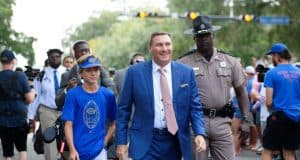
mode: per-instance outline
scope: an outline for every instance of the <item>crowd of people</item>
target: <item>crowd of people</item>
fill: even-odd
[[[211,158],[215,160],[233,160],[245,149],[253,150],[262,155],[262,160],[271,160],[277,156],[289,160],[296,160],[296,152],[300,145],[300,106],[300,69],[291,63],[292,56],[287,46],[282,43],[275,43],[266,54],[270,59],[273,65],[256,62],[252,65],[244,67],[238,58],[215,48],[213,41],[214,32],[220,29],[213,26],[209,17],[205,16],[198,16],[193,22],[193,28],[184,32],[194,39],[196,48],[188,52],[176,60],[172,60],[173,46],[171,34],[166,32],[155,32],[150,35],[148,47],[151,55],[151,60],[146,60],[143,53],[133,53],[128,66],[115,72],[113,77],[97,56],[92,53],[87,41],[79,40],[72,45],[73,54],[65,56],[62,50],[54,48],[48,50],[44,68],[30,80],[24,72],[13,70],[16,65],[16,58],[13,52],[7,49],[1,52],[0,59],[3,68],[0,74],[0,135],[3,151],[3,157],[7,160],[13,159],[15,146],[19,154],[19,160],[26,160],[27,140],[27,132],[34,132],[36,121],[40,122],[41,132],[48,135],[49,129],[60,120],[64,123],[59,126],[63,133],[63,140],[69,149],[59,148],[55,139],[43,145],[45,160],[65,159],[74,160],[93,160],[115,159],[126,160],[130,158],[134,160],[207,160]]]

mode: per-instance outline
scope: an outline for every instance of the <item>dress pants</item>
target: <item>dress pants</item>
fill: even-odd
[[[182,155],[181,152],[177,134],[175,135],[170,134],[167,129],[154,129],[153,131],[153,135],[152,142],[150,146],[148,151],[143,158],[139,159],[142,160],[181,160]]]
[[[206,116],[204,118],[206,131],[206,135],[205,139],[207,147],[206,151],[202,152],[196,152],[195,149],[194,139],[194,135],[192,135],[193,147],[193,160],[208,160],[208,153],[209,151],[213,160],[232,160],[234,159],[233,150],[233,138],[231,128],[231,119],[227,117],[216,117],[210,118]]]
[[[51,126],[53,126],[54,123],[58,118],[61,114],[61,111],[55,110],[56,109],[51,109],[41,104],[39,108],[39,116],[40,124],[42,128],[42,132],[44,133],[45,129]],[[57,160],[58,152],[56,142],[56,140],[52,141],[54,142],[48,143],[44,143],[44,152],[45,160]]]

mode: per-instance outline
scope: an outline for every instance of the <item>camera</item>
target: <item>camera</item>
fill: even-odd
[[[30,66],[25,66],[26,70],[24,72],[30,81],[33,81],[35,77],[37,77],[40,73],[40,69],[33,68]]]
[[[269,69],[269,68],[263,66],[262,64],[258,64],[256,67],[256,72],[258,72],[258,77],[257,75],[258,82],[263,83],[264,82],[265,74]]]

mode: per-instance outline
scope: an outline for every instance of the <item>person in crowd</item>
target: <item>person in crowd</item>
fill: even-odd
[[[186,160],[191,160],[192,156],[192,143],[190,137],[190,123],[196,136],[195,140],[197,152],[205,151],[206,147],[204,139],[205,133],[201,103],[200,98],[198,94],[197,87],[193,70],[188,66],[172,61],[173,48],[170,34],[163,32],[155,32],[150,36],[149,46],[149,50],[152,56],[152,60],[137,64],[129,68],[126,74],[123,88],[120,95],[118,105],[116,125],[116,138],[117,148],[116,152],[119,157],[125,158],[128,153],[127,140],[128,128],[128,124],[132,111],[132,104],[135,104],[135,111],[133,114],[132,124],[130,128],[129,149],[129,156],[135,160],[139,159],[148,160],[156,159],[173,160],[181,160],[182,158]]]
[[[35,96],[35,91],[29,87],[29,83],[26,76],[23,72],[15,71],[13,70],[16,64],[16,58],[14,54],[11,50],[7,49],[1,52],[0,59],[2,66],[2,70],[0,73],[0,137],[2,146],[3,156],[5,160],[9,160],[13,159],[14,153],[14,146],[19,153],[18,158],[20,160],[27,160],[27,136],[29,129],[27,121],[27,105],[33,101]]]
[[[107,159],[105,147],[108,142],[112,137],[115,130],[116,108],[116,102],[114,94],[112,91],[104,87],[102,87],[97,83],[100,76],[101,62],[96,56],[86,54],[81,57],[78,62],[79,69],[79,73],[83,80],[83,85],[75,87],[69,90],[66,96],[62,117],[62,119],[66,121],[65,126],[65,135],[70,151],[69,159],[74,160],[89,160],[93,159],[98,160],[103,160]],[[106,122],[109,121],[108,128],[106,132]]]
[[[260,113],[255,115],[259,116],[257,123],[261,124],[257,127],[257,132],[259,136],[258,136],[261,143],[258,147],[256,153],[260,155],[262,154],[263,147],[262,146],[262,137],[263,131],[265,128],[268,115],[269,117],[269,112],[267,109],[265,101],[266,99],[266,90],[264,86],[263,87],[264,79],[264,75],[267,70],[269,70],[269,68],[261,64],[257,64],[256,69],[257,75],[256,79],[259,84],[260,87],[253,87],[250,94],[253,100],[254,98],[256,102],[253,104],[252,109],[252,110],[257,112]],[[257,90],[256,88],[261,88]]]
[[[54,123],[61,114],[61,111],[55,103],[55,97],[58,92],[59,86],[61,79],[61,75],[66,72],[66,68],[61,65],[62,56],[63,52],[59,49],[49,49],[47,52],[49,66],[45,66],[43,77],[35,78],[33,84],[34,84],[34,88],[37,92],[37,96],[34,102],[29,105],[29,109],[28,118],[34,122],[35,118],[39,119],[42,130],[42,133],[44,133],[45,129],[53,125]],[[51,143],[44,143],[44,155],[46,160],[56,160],[58,156],[57,145],[55,140]],[[38,117],[35,116],[38,115]]]
[[[79,73],[79,67],[78,65],[74,65],[71,69],[71,70],[63,74],[61,78],[60,88],[57,95],[55,99],[56,104],[61,108],[63,107],[66,93],[71,88],[78,85],[81,85],[82,83]],[[82,40],[76,41],[73,46],[73,53],[76,60],[77,60],[83,55],[87,54],[91,54],[91,50],[87,41]],[[115,84],[114,83],[109,76],[109,74],[107,70],[106,70],[104,66],[101,66],[101,72],[100,76],[99,83],[102,86],[107,87],[110,89],[116,94]]]
[[[271,160],[273,156],[277,152],[281,150],[283,151],[283,155],[285,160],[295,160],[295,150],[299,149],[300,141],[299,134],[300,136],[300,98],[299,94],[300,86],[300,69],[294,66],[290,63],[292,56],[289,51],[287,46],[282,43],[275,43],[270,49],[267,53],[267,55],[271,55],[273,63],[275,67],[267,72],[265,77],[264,86],[266,89],[266,104],[269,111],[272,111],[270,115],[267,119],[267,124],[263,134],[263,145],[264,149],[262,155],[262,160]]]
[[[250,104],[249,107],[251,113],[253,117],[253,120],[250,125],[250,136],[249,143],[245,145],[248,150],[255,151],[257,148],[257,137],[258,135],[257,130],[257,126],[259,126],[259,122],[257,122],[259,119],[259,109],[253,109],[253,105],[257,100],[257,98],[252,96],[251,97],[251,92],[259,92],[260,88],[260,84],[257,81],[257,77],[255,69],[253,66],[247,66],[245,69],[245,71],[247,78],[246,88]]]
[[[68,71],[74,66],[75,62],[75,60],[73,56],[69,55],[67,57],[66,55],[63,59],[63,65],[67,70]]]
[[[230,89],[233,85],[238,101],[238,105],[243,116],[243,120],[249,120],[249,99],[244,84],[245,80],[245,76],[243,72],[243,69],[237,59],[213,47],[213,31],[218,30],[217,26],[212,26],[211,19],[206,16],[198,16],[193,22],[193,28],[184,32],[193,35],[197,49],[191,51],[181,57],[178,61],[182,63],[190,65],[194,69],[197,82],[199,89],[198,89],[203,107],[205,123],[206,133],[207,136],[205,136],[206,144],[209,149],[204,152],[194,152],[194,159],[199,160],[208,160],[208,151],[210,151],[211,155],[214,160],[233,160],[234,158],[232,133],[231,128],[231,119],[234,113],[234,110],[230,101]],[[194,151],[197,147],[192,147]]]
[[[125,77],[125,75],[128,69],[128,67],[121,69],[116,71],[114,79],[115,85],[116,83],[116,88],[119,95],[121,93],[121,89],[122,89]],[[131,66],[145,61],[144,56],[142,53],[134,53],[131,58],[129,64],[129,66]]]
[[[123,86],[124,81],[126,72],[127,72],[128,67],[126,67],[116,71],[113,79],[116,86],[117,94],[118,92],[118,98],[121,91],[121,90]],[[137,64],[141,62],[144,62],[144,57],[142,53],[134,53],[131,58],[129,64],[131,66]],[[114,140],[112,144],[108,149],[108,157],[111,158],[117,158],[115,151],[116,145]],[[129,123],[130,125],[131,123],[131,119]],[[132,106],[134,107],[134,105]],[[134,110],[134,108],[132,109]]]

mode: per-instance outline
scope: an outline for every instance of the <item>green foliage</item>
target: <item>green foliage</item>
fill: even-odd
[[[0,0],[0,49],[1,51],[6,48],[10,49],[23,56],[27,58],[28,60],[29,65],[32,65],[34,61],[34,52],[32,46],[32,45],[35,40],[35,38],[26,36],[22,33],[19,33],[15,31],[11,28],[11,19],[13,11],[12,10],[12,5],[14,5],[14,0]]]
[[[274,0],[266,2],[262,0],[235,0],[234,12],[236,16],[244,14],[252,14],[256,15],[255,21],[248,23],[240,21],[222,20],[213,20],[213,24],[222,26],[221,30],[215,32],[214,42],[216,47],[242,59],[243,64],[249,65],[251,61],[251,57],[263,57],[265,52],[269,49],[272,44],[279,41],[286,43],[293,54],[300,58],[300,51],[299,38],[300,34],[299,25],[300,10],[297,9],[300,5],[300,1],[290,0]],[[135,52],[140,52],[145,53],[149,59],[148,50],[148,40],[152,32],[159,31],[163,31],[170,32],[173,37],[174,59],[182,55],[194,47],[194,42],[192,37],[183,34],[184,30],[191,28],[192,22],[186,19],[158,18],[139,18],[133,17],[127,21],[117,21],[117,17],[118,13],[106,12],[101,13],[99,17],[91,19],[76,29],[75,32],[71,32],[64,41],[65,46],[70,47],[73,42],[79,39],[85,39],[89,41],[94,53],[100,56],[107,67],[121,68],[127,66],[131,55]],[[229,7],[225,5],[224,0],[169,0],[169,7],[172,12],[176,12],[180,14],[190,11],[197,11],[203,14],[210,15],[229,15]],[[292,24],[285,26],[265,26],[258,23],[258,17],[262,15],[288,15],[292,20]],[[154,11],[148,8],[147,10],[140,9],[139,11]]]
[[[134,52],[140,52],[145,54],[148,59],[151,56],[148,54],[148,46],[149,40],[151,33],[158,31],[163,31],[167,32],[172,33],[173,39],[177,41],[174,44],[174,57],[176,57],[187,50],[189,46],[187,42],[182,35],[182,31],[176,29],[174,33],[174,28],[182,26],[183,22],[178,20],[174,22],[174,20],[168,19],[140,19],[136,18],[129,21],[127,21],[116,23],[106,32],[106,35],[98,39],[97,47],[93,49],[95,53],[100,55],[105,65],[117,68],[121,68],[127,66],[130,58]],[[181,48],[181,44],[186,44],[185,48]]]
[[[117,21],[116,18],[119,13],[110,12],[106,11],[107,12],[103,12],[97,17],[91,17],[88,21],[84,23],[80,26],[75,29],[75,31],[72,31],[72,29],[68,29],[70,30],[67,32],[66,38],[64,38],[62,42],[64,47],[67,48],[73,45],[74,42],[78,40],[90,40],[99,36],[101,36],[105,35],[106,31]]]
[[[231,53],[235,56],[241,57],[242,61],[246,64],[250,64],[251,57],[262,57],[272,44],[279,41],[287,44],[290,50],[296,57],[300,58],[300,53],[299,38],[300,34],[299,25],[300,10],[298,8],[300,5],[300,1],[290,0],[274,0],[266,2],[262,0],[235,0],[234,11],[235,15],[250,14],[256,15],[255,22],[249,23],[234,21],[222,20],[213,20],[213,23],[223,26],[221,30],[215,33],[215,43],[216,47]],[[229,8],[224,5],[224,0],[191,0],[187,1],[175,0],[169,0],[169,6],[173,12],[183,12],[187,10],[191,10],[198,11],[203,14],[210,15],[229,15]],[[293,22],[289,25],[283,26],[277,25],[269,26],[265,26],[258,23],[259,16],[263,15],[269,16],[273,15],[276,16],[285,15],[290,17]]]

